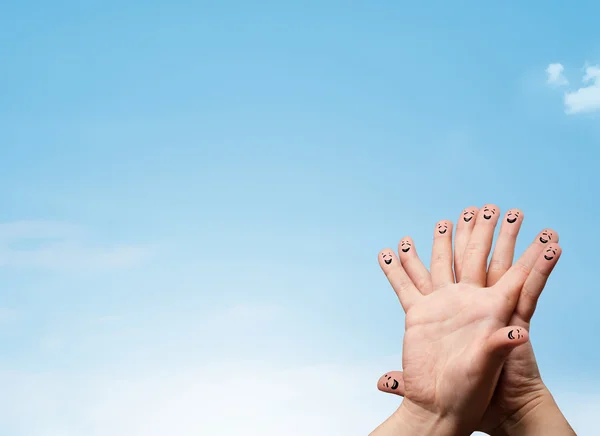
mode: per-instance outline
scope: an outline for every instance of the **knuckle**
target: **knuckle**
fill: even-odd
[[[462,257],[467,258],[468,258],[478,254],[482,251],[479,243],[469,243],[465,249],[464,256]]]
[[[522,288],[521,292],[520,297],[526,300],[531,300],[535,298],[536,293],[526,282]]]
[[[489,265],[488,270],[490,272],[502,272],[508,270],[509,266],[504,260],[500,259],[492,259]]]
[[[530,274],[532,270],[530,266],[526,264],[521,262],[518,262],[515,264],[516,270],[524,274],[528,275]]]
[[[428,288],[428,280],[424,277],[419,277],[415,282],[415,286],[416,286],[418,290],[422,292]]]

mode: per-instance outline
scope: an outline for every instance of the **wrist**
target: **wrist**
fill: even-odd
[[[547,436],[575,436],[575,433],[560,410],[549,390],[545,386],[543,391],[532,399],[516,412],[505,420],[494,432],[490,433],[493,436],[527,436],[535,434],[543,434]]]
[[[401,405],[392,416],[374,431],[369,436],[455,436],[470,435],[473,429],[465,430],[459,421],[447,415],[442,415],[426,410],[406,399],[404,399]]]

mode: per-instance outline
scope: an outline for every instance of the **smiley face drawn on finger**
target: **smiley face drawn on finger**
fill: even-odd
[[[469,222],[472,220],[475,215],[475,211],[472,209],[465,209],[462,214],[464,222],[468,223]]]
[[[382,378],[386,381],[382,384],[387,388],[392,390],[396,390],[398,388],[399,384],[397,380],[386,374]]]
[[[552,241],[554,235],[552,231],[545,229],[547,230],[542,231],[542,232],[539,238],[539,241],[545,244],[551,241]]]
[[[493,217],[492,216],[496,214],[496,209],[493,207],[492,207],[485,205],[483,211],[483,215],[484,219],[489,220]]]
[[[391,264],[393,260],[393,256],[391,252],[386,252],[382,253],[382,258],[384,262],[386,265],[390,265]]]
[[[440,221],[437,225],[437,230],[439,234],[445,234],[447,231],[449,226],[447,222],[445,221]]]
[[[518,219],[520,216],[520,211],[511,209],[511,210],[508,211],[506,221],[511,224],[515,223]]]
[[[510,330],[508,334],[508,337],[510,340],[519,339],[523,336],[520,334],[521,330],[522,329],[517,329],[515,330]],[[515,335],[514,331],[515,333],[516,331],[516,337]]]
[[[544,258],[549,261],[551,261],[556,256],[557,252],[553,247],[549,247],[546,251],[544,255]]]
[[[412,245],[408,240],[402,240],[400,244],[400,248],[402,252],[406,253],[411,249]]]

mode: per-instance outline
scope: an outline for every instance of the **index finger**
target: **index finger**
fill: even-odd
[[[380,252],[378,256],[380,266],[398,297],[406,313],[415,302],[422,296],[409,277],[392,249],[385,249]]]

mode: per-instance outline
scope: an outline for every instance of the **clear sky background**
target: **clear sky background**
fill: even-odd
[[[438,219],[456,220],[463,207],[488,203],[523,209],[526,216],[518,246],[519,255],[542,227],[557,229],[564,253],[538,305],[531,334],[544,379],[580,435],[594,434],[600,402],[599,292],[598,279],[600,124],[600,3],[589,1],[573,5],[557,1],[501,2],[295,1],[58,1],[1,1],[0,5],[0,434],[7,436],[317,435],[365,435],[393,411],[400,399],[377,392],[375,384],[382,372],[400,368],[404,314],[377,263],[377,252],[410,234],[428,264],[433,227]]]

